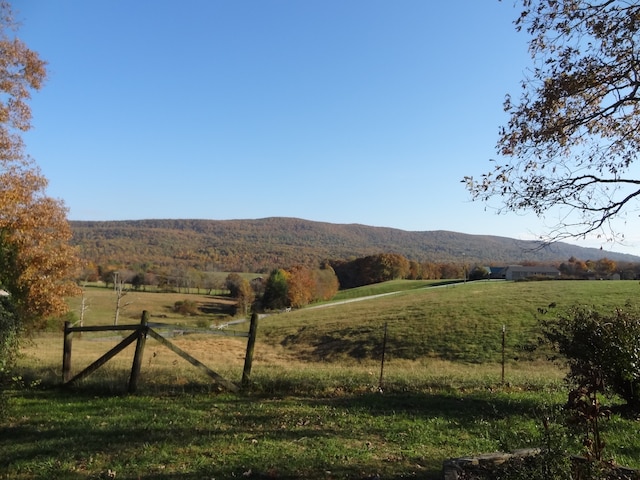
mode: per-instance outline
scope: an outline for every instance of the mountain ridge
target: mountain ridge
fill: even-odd
[[[571,257],[586,260],[597,260],[605,257],[618,262],[640,263],[639,256],[577,246],[561,242],[542,247],[539,242],[494,235],[477,235],[445,230],[409,231],[388,227],[369,226],[361,224],[338,224],[291,217],[267,217],[259,219],[209,220],[203,219],[159,219],[96,221],[69,221],[73,234],[71,243],[78,246],[82,257],[99,265],[106,264],[136,265],[144,264],[230,271],[266,271],[278,267],[287,267],[297,263],[316,264],[326,260],[346,260],[379,253],[397,253],[417,262],[470,262],[490,265],[530,262],[549,263],[565,261]]]

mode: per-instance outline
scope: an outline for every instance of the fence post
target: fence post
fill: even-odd
[[[148,323],[149,313],[145,309],[142,314],[140,326],[138,330],[138,335],[131,373],[128,389],[129,393],[134,393],[137,389],[137,384],[139,379],[142,361],[148,328]]]
[[[378,390],[381,392],[383,391],[383,377],[384,371],[385,359],[387,340],[387,333],[388,323],[385,323],[384,330],[384,335],[383,340],[381,360],[381,364]]]
[[[254,312],[251,317],[247,347],[244,366],[243,370],[242,381],[242,387],[248,386],[250,379],[253,357],[255,343],[257,334],[258,318],[258,314]]]
[[[506,329],[506,325],[503,324],[502,329],[502,349],[501,370],[501,382],[504,386],[505,380],[505,343]]]
[[[63,356],[63,365],[62,380],[64,384],[70,379],[71,375],[71,359],[72,339],[73,333],[69,331],[71,327],[71,321],[65,321],[64,326]]]

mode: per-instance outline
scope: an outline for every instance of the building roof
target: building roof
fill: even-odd
[[[509,266],[505,268],[512,271],[522,272],[535,273],[540,273],[544,272],[549,273],[559,273],[559,270],[557,268],[549,266],[519,266]]]

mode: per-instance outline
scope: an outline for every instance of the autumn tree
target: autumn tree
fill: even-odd
[[[244,278],[239,289],[237,298],[238,304],[238,308],[239,312],[243,315],[248,315],[255,299],[255,293],[249,281]]]
[[[203,279],[203,287],[207,290],[207,294],[210,295],[212,294],[214,290],[221,290],[222,288],[221,282],[216,275],[210,272],[205,272]]]
[[[563,276],[581,278],[585,277],[588,273],[588,267],[585,261],[579,260],[572,256],[567,262],[563,262],[559,267],[559,269]]]
[[[529,50],[534,63],[529,75],[523,80],[520,97],[516,100],[507,95],[504,107],[509,116],[507,124],[501,128],[497,146],[499,157],[492,170],[478,179],[469,176],[464,179],[473,198],[485,201],[497,198],[501,204],[500,211],[531,211],[541,217],[553,210],[560,220],[550,228],[545,239],[549,241],[595,234],[614,241],[622,237],[611,221],[636,211],[640,190],[640,178],[635,177],[632,168],[640,149],[640,1],[582,0],[522,0],[522,12],[515,22],[517,30],[525,30],[530,37]]]
[[[616,262],[610,259],[603,258],[595,261],[595,271],[600,275],[606,277],[611,275],[616,272],[618,268]]]
[[[404,279],[408,277],[410,273],[410,265],[408,260],[403,256],[398,254],[389,253],[385,254],[378,255],[379,263],[379,268],[378,273],[380,276],[380,281],[399,279]]]
[[[306,266],[296,265],[288,270],[287,287],[287,305],[298,308],[309,304],[314,298],[316,287],[316,279],[312,270]]]
[[[262,297],[262,306],[266,309],[278,310],[287,307],[300,308],[317,301],[331,299],[337,292],[339,288],[338,278],[330,265],[326,263],[318,269],[313,269],[303,265],[295,265],[287,269],[274,269],[264,284],[264,293]]]
[[[9,293],[11,322],[0,321],[0,370],[10,360],[17,344],[15,340],[20,330],[33,327],[39,319],[67,311],[65,297],[79,293],[79,287],[70,281],[77,266],[75,252],[70,246],[71,231],[66,218],[66,210],[61,201],[46,196],[47,181],[32,160],[25,154],[22,134],[31,127],[31,111],[28,103],[32,91],[40,89],[46,76],[46,63],[16,37],[9,4],[0,1],[0,287]],[[8,309],[3,307],[0,316],[4,316]]]
[[[331,264],[342,288],[350,288],[392,280],[406,278],[410,273],[410,269],[409,260],[398,254],[385,253],[358,258],[350,261],[336,261]]]
[[[421,280],[422,279],[440,279],[442,274],[442,269],[441,271],[440,265],[432,262],[424,262],[420,264]]]
[[[320,269],[314,270],[315,284],[314,300],[331,300],[336,294],[340,287],[338,279],[332,267],[327,263],[322,265]]]
[[[241,314],[246,315],[255,299],[255,294],[250,282],[237,273],[231,273],[226,277],[225,284],[226,288],[230,291],[230,296],[236,299],[237,301],[238,310]]]
[[[420,263],[414,260],[410,260],[412,261],[409,261],[409,273],[406,278],[409,279],[413,280],[420,279],[422,274],[421,270]]]
[[[626,280],[631,280],[640,278],[640,264],[635,263],[631,262],[621,262],[617,264],[620,271],[621,279]]]

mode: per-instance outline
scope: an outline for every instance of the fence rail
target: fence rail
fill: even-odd
[[[136,342],[136,346],[131,369],[128,386],[129,393],[134,393],[137,389],[147,336],[150,336],[162,345],[181,357],[213,379],[216,383],[230,391],[237,391],[240,387],[235,383],[228,380],[208,367],[189,353],[172,343],[153,328],[173,327],[165,324],[149,324],[149,312],[143,311],[140,323],[131,325],[93,326],[72,326],[70,322],[65,322],[64,332],[62,377],[63,385],[70,385],[90,375],[117,355],[130,345]],[[133,332],[75,376],[71,376],[73,333],[92,332],[108,332],[110,331],[131,331]],[[243,336],[248,338],[241,385],[246,385],[250,380],[251,369],[255,339],[257,332],[258,315],[252,315],[249,332],[237,336]]]

